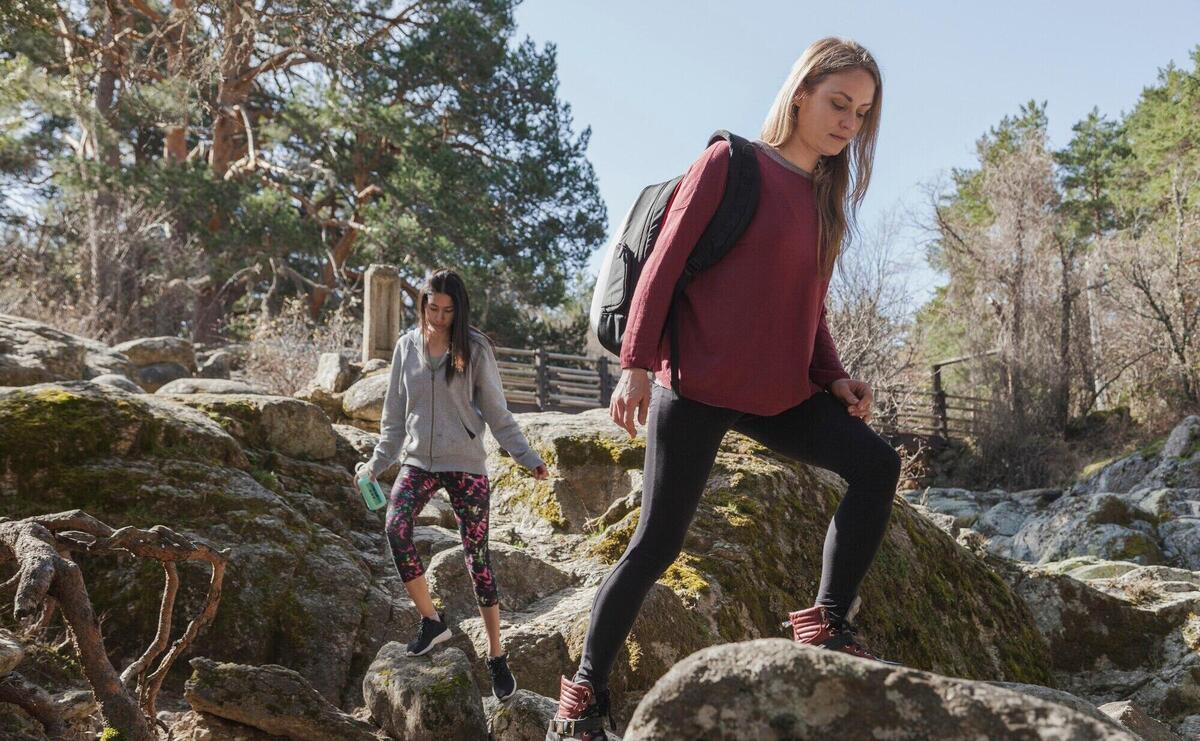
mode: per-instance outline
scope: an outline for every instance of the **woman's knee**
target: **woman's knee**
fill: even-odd
[[[857,488],[865,488],[886,494],[889,499],[895,492],[901,470],[901,461],[899,453],[880,438],[877,444],[866,447],[847,473],[842,475],[849,483]]]

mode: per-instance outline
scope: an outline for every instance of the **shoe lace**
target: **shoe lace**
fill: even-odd
[[[874,658],[874,654],[867,649],[863,644],[858,641],[859,628],[854,624],[843,618],[836,618],[831,621],[831,627],[836,635],[846,636],[846,646],[858,654]]]
[[[420,626],[418,641],[423,643],[432,639],[438,630],[442,625],[442,623],[423,617]]]
[[[504,655],[499,657],[489,657],[486,661],[493,684],[497,683],[502,679],[506,678],[508,672],[506,658]]]

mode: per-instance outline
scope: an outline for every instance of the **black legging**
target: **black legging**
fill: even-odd
[[[577,679],[588,679],[597,690],[605,687],[613,664],[650,588],[679,555],[724,434],[731,428],[792,459],[834,471],[848,482],[848,488],[829,525],[824,543],[822,575],[817,603],[845,616],[884,536],[899,475],[900,458],[889,445],[829,393],[821,392],[789,410],[768,418],[690,401],[655,383],[648,417],[644,488],[639,522],[626,551],[601,584],[593,605],[586,642]]]

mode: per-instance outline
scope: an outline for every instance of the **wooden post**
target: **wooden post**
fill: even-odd
[[[537,395],[537,405],[540,411],[544,411],[549,405],[549,384],[546,352],[544,348],[540,347],[535,350],[534,361],[536,373]]]
[[[604,357],[600,357],[596,359],[599,378],[600,392],[599,399],[601,407],[606,407],[610,404],[611,396],[614,386],[612,375],[610,371],[608,358]]]
[[[933,412],[936,419],[935,423],[941,437],[949,441],[948,422],[948,415],[946,395],[942,383],[941,371],[942,367],[939,363],[932,366]]]
[[[401,303],[400,280],[398,271],[394,266],[374,264],[367,269],[365,277],[362,363],[375,358],[390,359],[401,330]]]

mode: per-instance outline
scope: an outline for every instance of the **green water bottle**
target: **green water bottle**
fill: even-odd
[[[355,474],[357,485],[366,507],[372,511],[376,511],[387,505],[387,501],[378,482],[369,477],[365,464],[361,463],[356,467]]]

